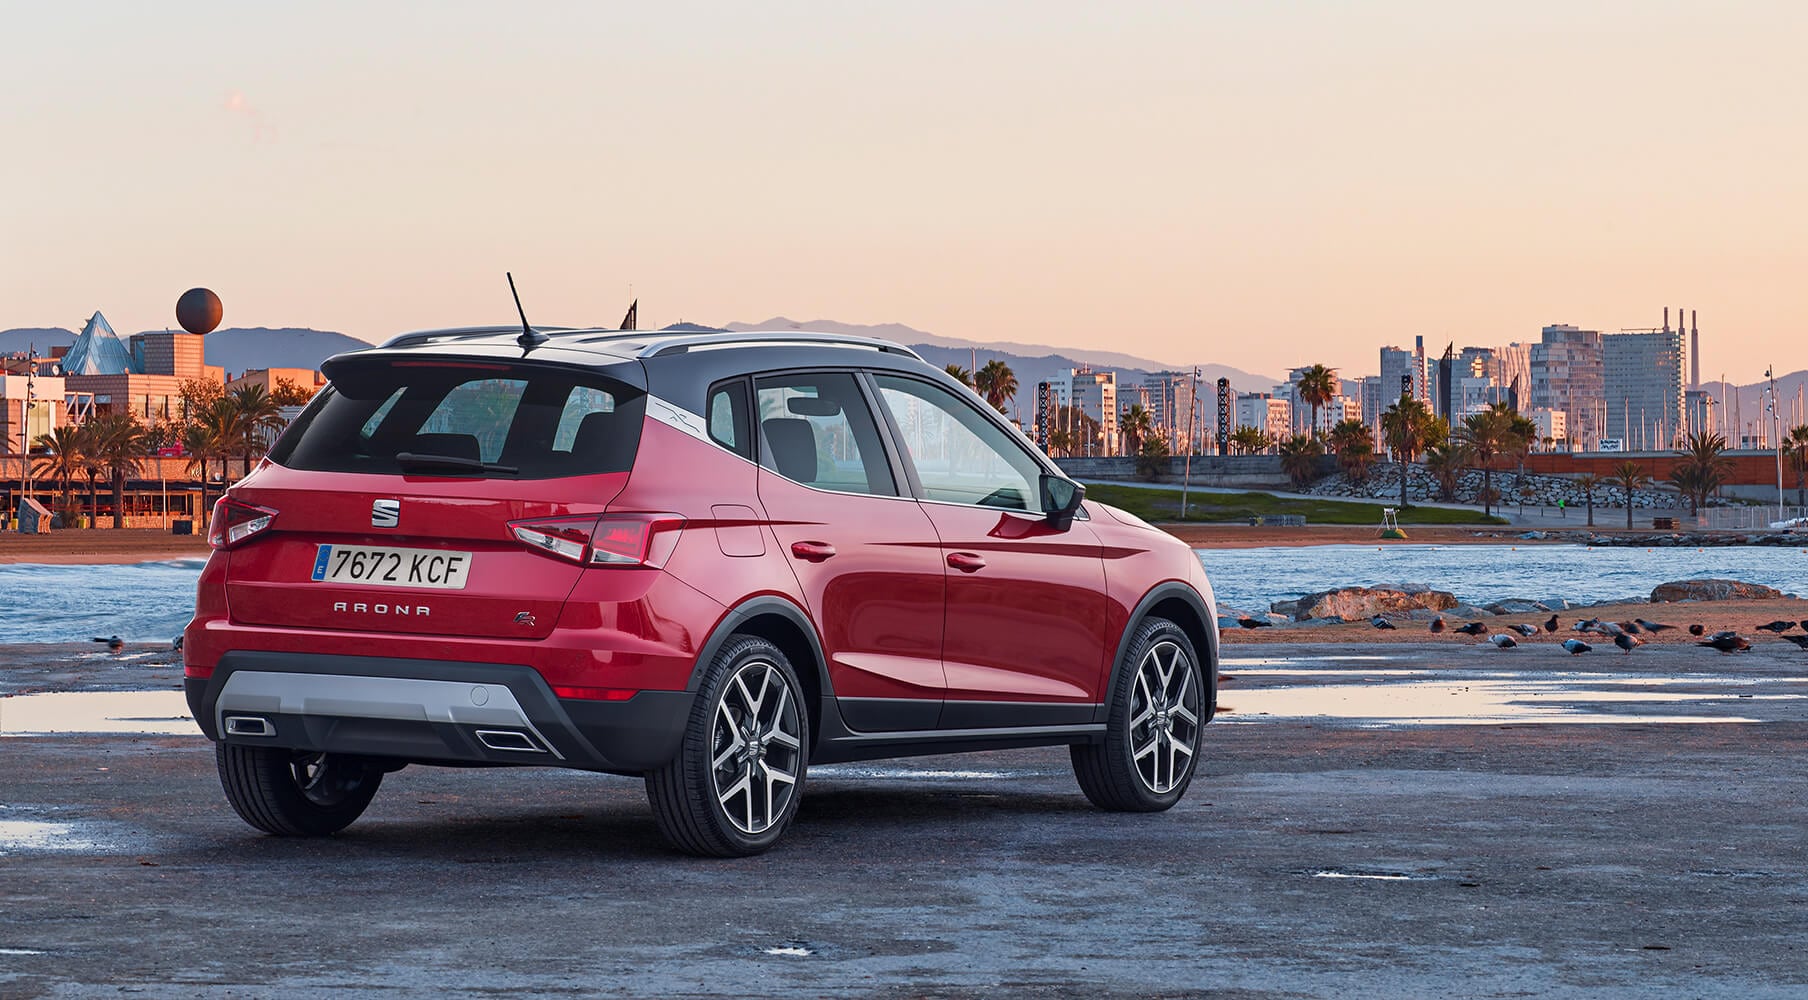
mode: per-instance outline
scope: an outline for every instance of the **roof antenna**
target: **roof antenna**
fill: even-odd
[[[505,272],[518,312],[521,318],[523,332],[517,339],[517,343],[526,348],[531,348],[546,342],[549,338],[546,334],[536,331],[530,326],[521,303],[510,272]]]

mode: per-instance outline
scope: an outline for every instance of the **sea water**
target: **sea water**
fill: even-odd
[[[1538,600],[1560,597],[1577,604],[1646,597],[1659,582],[1713,576],[1761,584],[1792,594],[1808,592],[1808,549],[1794,547],[1590,548],[1574,545],[1408,545],[1390,544],[1197,550],[1222,605],[1258,613],[1274,602],[1336,587],[1414,583],[1453,593],[1462,601],[1478,605],[1511,598]],[[0,643],[70,642],[117,635],[130,642],[167,641],[180,634],[192,613],[195,585],[204,560],[184,559],[123,565],[0,565]]]
[[[1452,593],[1463,602],[1479,605],[1516,598],[1538,601],[1558,597],[1575,604],[1646,598],[1659,583],[1696,578],[1730,579],[1770,586],[1790,595],[1808,592],[1808,547],[1596,548],[1566,544],[1522,545],[1426,545],[1377,544],[1197,550],[1221,604],[1247,612],[1266,612],[1270,603],[1336,587],[1417,584]]]
[[[83,565],[0,564],[0,643],[58,643],[119,636],[129,642],[167,642],[180,635],[193,612],[196,583],[205,559],[182,559],[131,564]]]

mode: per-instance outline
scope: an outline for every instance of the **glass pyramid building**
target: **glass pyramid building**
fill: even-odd
[[[97,311],[89,320],[63,360],[64,375],[90,375],[133,374],[141,371],[130,350],[117,336],[101,313]]]

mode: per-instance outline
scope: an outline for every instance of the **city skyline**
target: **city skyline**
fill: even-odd
[[[99,308],[124,331],[166,327],[176,294],[199,283],[222,292],[229,326],[309,326],[375,341],[400,330],[513,319],[502,271],[513,270],[536,322],[612,324],[635,296],[647,321],[724,323],[783,314],[909,325],[949,337],[1120,349],[1178,366],[1210,361],[1271,374],[1315,361],[1355,374],[1372,371],[1375,345],[1526,342],[1554,323],[1604,331],[1658,327],[1665,302],[1700,310],[1703,382],[1808,368],[1798,344],[1808,301],[1798,276],[1808,269],[1808,137],[1784,126],[1808,80],[1792,44],[1808,30],[1808,10],[1785,3],[1535,5],[1493,10],[1393,1],[1352,8],[1037,5],[636,9],[547,4],[498,19],[488,6],[330,6],[289,13],[202,3],[170,9],[23,9],[0,44],[1,124],[22,154],[0,165],[0,327],[67,326]]]

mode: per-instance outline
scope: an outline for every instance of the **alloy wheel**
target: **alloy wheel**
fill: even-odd
[[[724,687],[716,706],[711,734],[711,785],[722,813],[743,835],[758,835],[768,830],[784,816],[795,790],[803,756],[798,701],[784,673],[769,660],[756,659],[743,663]]]
[[[1156,795],[1166,793],[1183,781],[1191,769],[1199,729],[1197,685],[1193,682],[1193,664],[1179,645],[1171,641],[1161,641],[1152,646],[1139,663],[1131,698],[1128,734],[1132,763],[1141,783]]]

